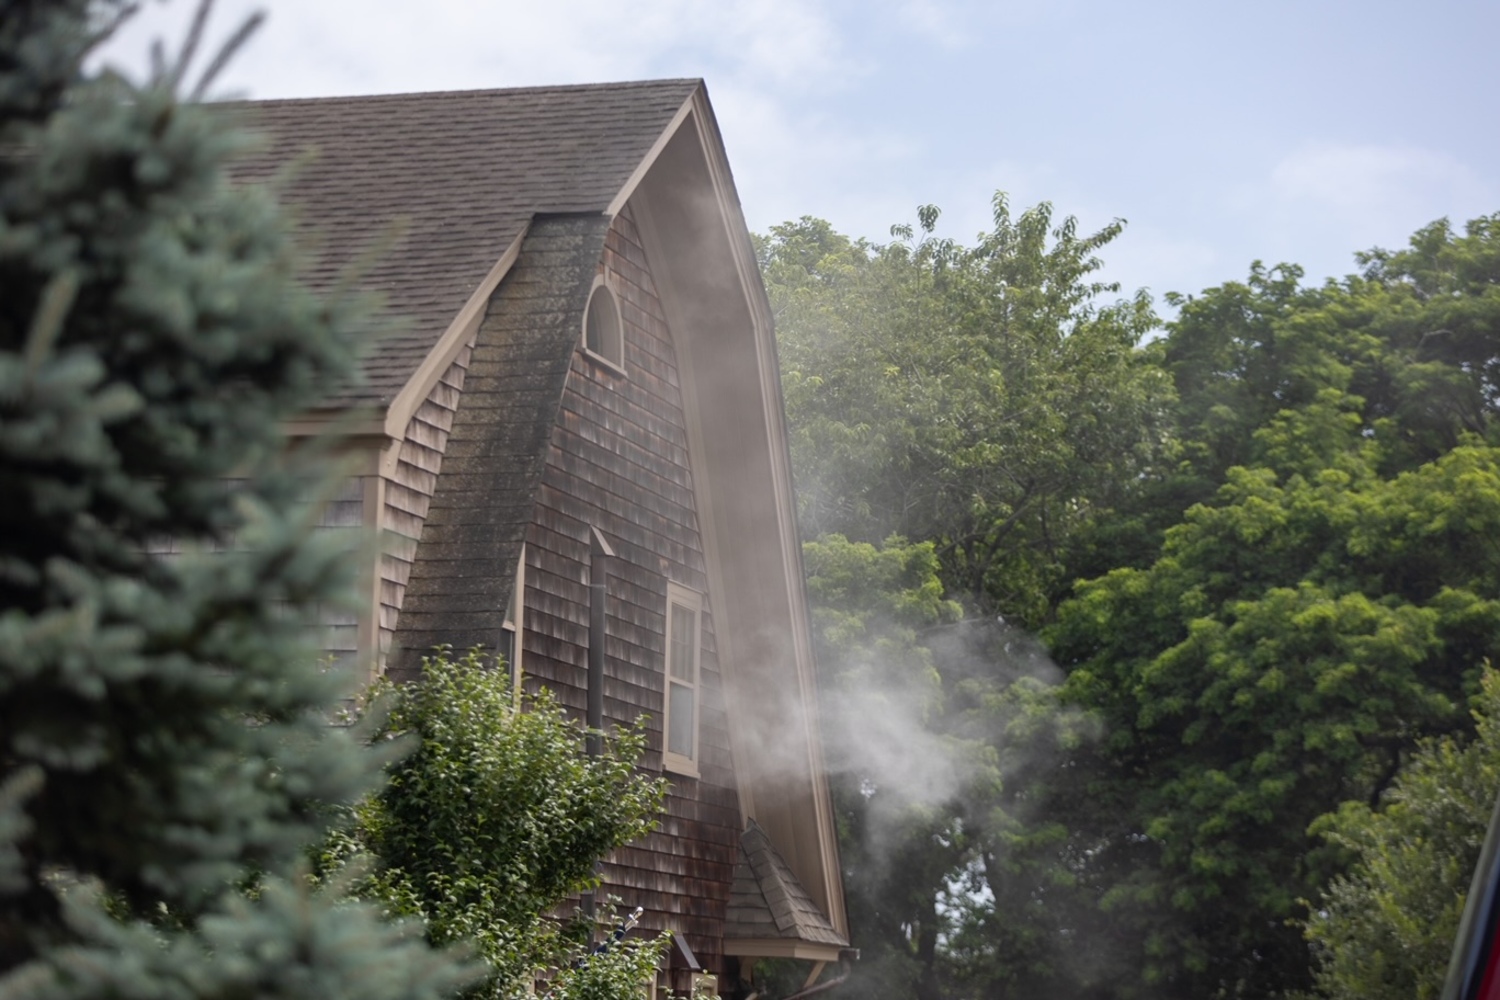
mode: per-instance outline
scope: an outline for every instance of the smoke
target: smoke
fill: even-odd
[[[1095,924],[1074,924],[1078,911],[1042,873],[1050,857],[1012,856],[1017,831],[1047,828],[1055,819],[1040,788],[1052,784],[1103,732],[1097,719],[1062,703],[1058,696],[1064,675],[1035,636],[1000,619],[970,620],[930,628],[905,646],[893,641],[823,650],[822,729],[829,775],[843,814],[844,860],[855,940],[874,960],[888,944],[893,915],[916,944],[924,920],[936,921],[936,947],[958,965],[984,966],[1019,940],[1028,949],[1067,956],[1067,971],[1043,989],[1064,991],[1106,980],[1120,967],[1123,954],[1108,934],[1090,934]],[[874,966],[861,975],[885,976]]]
[[[1028,819],[1022,785],[1029,777],[1059,765],[1066,749],[1097,737],[1097,725],[1088,716],[1058,703],[1056,691],[1064,676],[1038,639],[998,619],[962,621],[929,629],[909,644],[886,640],[861,648],[824,652],[821,710],[822,732],[829,775],[841,788],[858,790],[865,816],[863,851],[867,864],[889,865],[916,821],[929,820],[943,811],[971,824],[989,807],[999,804],[1018,822]]]

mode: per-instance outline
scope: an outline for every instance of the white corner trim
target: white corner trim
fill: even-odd
[[[385,665],[380,647],[380,629],[382,578],[382,566],[384,559],[384,510],[387,480],[377,474],[361,476],[362,523],[373,533],[375,547],[366,566],[361,565],[359,582],[364,606],[358,618],[358,650],[364,673],[364,682],[368,682],[383,674]]]

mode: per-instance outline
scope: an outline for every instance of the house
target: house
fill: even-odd
[[[400,332],[382,338],[365,364],[365,379],[292,428],[295,434],[336,429],[357,459],[358,475],[334,506],[336,520],[379,528],[387,542],[367,581],[370,613],[343,623],[338,642],[401,679],[416,676],[422,655],[438,643],[503,649],[526,687],[546,686],[583,719],[593,690],[605,726],[650,715],[646,767],[673,779],[662,829],[604,863],[605,889],[646,910],[642,926],[676,932],[678,979],[695,968],[717,976],[726,993],[748,961],[762,956],[836,962],[849,944],[834,826],[820,752],[808,624],[771,316],[713,113],[701,80],[262,102],[243,106],[267,142],[238,165],[242,180],[266,178],[297,162],[285,196],[318,250],[311,280],[331,283],[372,246],[388,246],[360,270],[364,284],[382,294]]]

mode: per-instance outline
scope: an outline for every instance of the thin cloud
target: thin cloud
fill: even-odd
[[[1347,145],[1321,144],[1298,151],[1280,160],[1271,171],[1271,189],[1282,199],[1311,203],[1321,208],[1349,215],[1385,215],[1423,206],[1481,201],[1488,193],[1477,172],[1448,154],[1420,148],[1373,145]]]
[[[256,8],[269,6],[269,23],[224,78],[226,87],[258,98],[602,81],[657,76],[717,76],[782,91],[809,85],[840,88],[862,72],[843,50],[840,36],[824,5],[780,0],[706,4],[683,0],[626,5],[598,0],[565,0],[529,5],[487,5],[464,0],[427,0],[417,5],[386,0],[254,3],[249,0],[226,0],[218,5],[215,33],[222,37]],[[109,48],[107,58],[126,69],[143,70],[151,38],[179,39],[192,3],[151,4]]]
[[[1492,210],[1500,196],[1500,187],[1452,154],[1416,146],[1369,143],[1320,143],[1294,150],[1270,164],[1260,183],[1241,187],[1234,198],[1240,217],[1254,219],[1254,231],[1260,234],[1258,257],[1268,263],[1289,261],[1305,265],[1310,282],[1354,271],[1353,251],[1377,246],[1400,247],[1414,230],[1444,215],[1457,223]]]
[[[946,49],[955,50],[966,48],[974,43],[974,35],[968,24],[967,11],[961,11],[956,5],[938,0],[907,0],[899,6],[899,18],[908,29]]]

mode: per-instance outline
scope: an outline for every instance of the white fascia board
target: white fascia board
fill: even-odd
[[[411,419],[464,347],[472,342],[487,311],[489,301],[500,282],[514,264],[529,230],[529,221],[518,234],[474,290],[419,366],[387,407],[383,422],[383,430],[388,443],[385,463],[391,467],[383,470],[388,474],[394,471],[394,465]]]
[[[724,955],[746,958],[786,958],[828,963],[836,963],[845,949],[840,946],[806,942],[800,940],[779,938],[751,939],[733,939],[725,938],[724,943]]]
[[[767,292],[759,271],[721,137],[704,89],[700,87],[693,96],[699,113],[693,116],[706,157],[722,222],[739,274],[739,284],[754,326],[757,367],[771,454],[773,487],[778,509],[779,542],[785,567],[788,602],[793,618],[792,635],[800,694],[807,711],[803,713],[807,743],[810,750],[819,837],[824,853],[824,869],[830,921],[841,934],[848,935],[835,821],[818,724],[818,698],[795,497],[772,313]]]
[[[840,933],[848,933],[834,817],[817,722],[817,693],[795,502],[771,308],[759,271],[720,135],[704,88],[698,88],[682,110],[648,158],[654,163],[672,136],[690,120],[708,173],[719,229],[732,258],[738,288],[753,331],[758,393],[769,451],[771,486],[776,507],[777,544],[783,568],[798,696],[806,709],[801,715],[809,760],[825,897],[829,902],[829,920]],[[723,570],[716,538],[725,525],[715,525],[711,488],[705,475],[694,476],[713,599],[723,602]],[[684,402],[689,412],[689,451],[699,469],[706,468],[702,460],[708,446],[696,417],[699,402],[690,379],[683,379]],[[638,203],[637,222],[648,242],[661,246],[645,189]],[[680,368],[691,365],[691,331],[674,331]],[[742,813],[755,816],[754,798],[742,787]],[[728,662],[735,662],[732,636],[720,634]],[[634,192],[649,172],[649,168],[633,176],[629,191]],[[664,306],[668,305],[676,290],[661,287]],[[718,608],[727,617],[734,609]],[[741,753],[734,753],[737,764],[744,759]]]
[[[606,209],[605,214],[612,220],[623,210],[668,144],[699,103],[699,96],[704,92],[701,82],[683,103]]]

